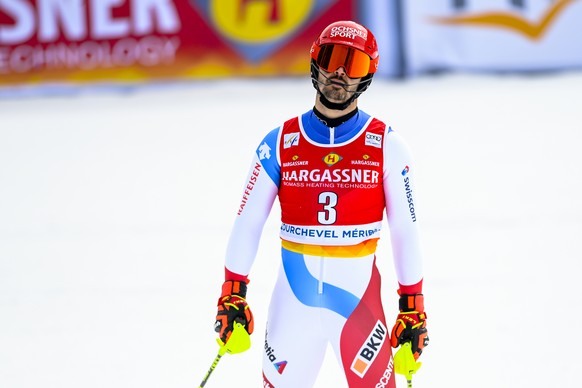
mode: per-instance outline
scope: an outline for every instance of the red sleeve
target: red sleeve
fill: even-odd
[[[401,295],[405,294],[407,295],[418,294],[422,293],[422,289],[423,279],[421,279],[418,283],[410,285],[403,285],[399,283],[399,294]]]
[[[229,271],[225,266],[225,281],[232,280],[238,281],[242,281],[247,282],[247,277],[246,275],[242,275]]]

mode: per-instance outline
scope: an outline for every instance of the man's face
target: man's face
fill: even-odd
[[[344,67],[340,67],[333,72],[329,73],[320,68],[318,79],[321,83],[319,89],[323,96],[330,101],[336,103],[342,103],[348,100],[353,94],[357,90],[358,84],[361,80],[361,78],[350,78],[346,75]]]

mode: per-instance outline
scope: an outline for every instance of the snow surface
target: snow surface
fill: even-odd
[[[197,387],[217,353],[213,328],[215,307],[223,275],[223,256],[253,152],[265,132],[313,106],[314,93],[308,78],[272,80],[232,79],[135,88],[123,91],[95,90],[50,97],[0,98],[0,387],[14,388]],[[446,75],[399,81],[377,79],[360,100],[360,108],[385,120],[407,140],[417,160],[417,205],[425,255],[425,293],[431,342],[422,358],[423,366],[413,380],[414,387],[579,387],[582,294],[578,287],[582,246],[582,127],[582,73],[560,73],[532,76]],[[278,211],[276,203],[265,229],[251,277],[249,301],[257,320],[252,349],[242,355],[226,355],[219,363],[206,387],[261,387],[261,353],[267,306],[279,262]],[[388,234],[385,230],[378,252],[388,324],[396,315],[397,297]],[[346,387],[331,351],[319,376],[317,387]]]

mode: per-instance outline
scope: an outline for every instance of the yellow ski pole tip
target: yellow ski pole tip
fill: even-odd
[[[410,342],[406,342],[399,348],[394,357],[394,364],[395,372],[402,375],[406,377],[407,380],[411,380],[413,374],[417,372],[420,367],[421,367],[422,363],[415,360],[412,351]]]
[[[235,322],[233,330],[231,334],[226,343],[224,343],[217,337],[217,342],[220,348],[218,353],[222,355],[228,352],[228,353],[233,354],[241,353],[249,349],[251,344],[250,340],[250,336],[243,325],[239,322]]]

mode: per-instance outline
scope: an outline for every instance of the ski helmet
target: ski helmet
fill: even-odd
[[[365,27],[353,21],[338,21],[327,26],[313,43],[310,51],[311,59],[311,76],[313,85],[319,93],[318,80],[320,69],[333,73],[338,67],[343,67],[350,78],[361,78],[357,90],[348,101],[342,104],[333,103],[328,100],[320,93],[320,98],[323,104],[329,108],[343,110],[354,100],[369,87],[373,76],[378,67],[379,57],[377,42],[371,31]]]

